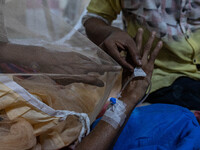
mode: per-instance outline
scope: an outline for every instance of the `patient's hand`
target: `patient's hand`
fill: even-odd
[[[127,98],[129,99],[131,103],[133,103],[137,104],[139,99],[140,100],[143,97],[150,82],[152,75],[152,73],[154,68],[154,64],[157,54],[158,56],[159,51],[162,47],[162,45],[163,45],[161,41],[157,43],[156,47],[152,50],[152,45],[154,41],[155,37],[155,32],[152,32],[151,36],[150,36],[148,41],[144,47],[142,47],[142,40],[143,30],[141,29],[139,29],[136,37],[136,41],[138,49],[141,51],[142,55],[142,68],[147,75],[145,78],[134,78],[123,92],[122,95],[123,98]]]

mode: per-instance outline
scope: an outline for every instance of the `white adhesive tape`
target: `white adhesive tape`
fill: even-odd
[[[126,109],[126,104],[121,101],[117,99],[116,98],[116,103],[110,107],[108,109],[105,113],[103,117],[102,116],[102,120],[103,120],[111,125],[116,129],[119,125],[121,126],[124,122],[126,117],[125,113]]]
[[[146,73],[141,69],[143,68],[135,68],[134,71],[133,76],[136,77],[146,77]]]
[[[133,73],[131,77],[126,81],[122,88],[120,92],[118,93],[117,98],[120,98],[121,96],[122,91],[126,88],[126,87],[134,78],[139,77],[146,77],[146,73],[144,72],[142,68],[135,68]]]

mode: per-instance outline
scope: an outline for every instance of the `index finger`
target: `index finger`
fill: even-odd
[[[90,68],[90,72],[97,72],[101,74],[105,72],[117,72],[121,70],[121,67],[120,66],[106,65],[100,65],[97,67],[95,66]]]
[[[111,57],[121,65],[123,66],[121,67],[124,67],[128,69],[133,70],[133,67],[121,57],[119,52],[118,49],[117,45],[114,43],[110,44],[110,43],[105,45],[104,43],[99,46],[106,51]]]
[[[97,77],[90,75],[71,75],[73,76],[68,75],[66,76],[55,76],[51,77],[57,84],[64,85],[68,85],[72,83],[83,83],[91,85],[96,85],[94,86],[102,87],[104,86],[104,82]]]

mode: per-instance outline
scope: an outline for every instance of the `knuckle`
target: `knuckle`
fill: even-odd
[[[147,43],[145,47],[149,50],[153,47],[152,46],[153,40],[150,39]]]
[[[153,53],[151,56],[151,60],[155,60],[155,59],[157,55]]]
[[[134,40],[132,40],[132,39],[128,37],[124,42],[127,46],[131,46],[133,44]]]
[[[151,45],[152,44],[148,43],[146,44],[144,49],[146,50],[150,50],[151,49]]]

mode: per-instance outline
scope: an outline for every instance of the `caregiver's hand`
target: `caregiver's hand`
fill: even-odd
[[[9,63],[14,63],[12,64],[27,66],[32,68],[39,72],[45,73],[66,74],[75,74],[79,75],[82,74],[86,74],[90,72],[96,72],[102,74],[105,72],[112,71],[116,71],[120,70],[120,66],[103,65],[99,63],[96,62],[88,57],[76,52],[63,52],[55,51],[53,52],[43,47],[37,46],[31,46],[12,44],[0,44],[0,50],[1,48],[0,55],[0,62]]]
[[[51,77],[54,81],[60,85],[65,85],[63,86],[73,83],[83,83],[96,86],[101,87],[102,87],[104,86],[104,82],[97,77],[99,76],[91,75],[78,75],[72,76],[68,75],[70,76],[53,76]]]
[[[113,32],[101,43],[100,47],[121,65],[125,68],[133,71],[133,66],[126,61],[120,54],[120,51],[125,51],[130,55],[133,62],[134,66],[141,66],[142,64],[140,56],[139,51],[136,46],[135,42],[126,32],[119,30]]]
[[[112,72],[119,71],[120,67],[119,66],[105,65],[98,63],[88,57],[85,56],[79,53],[73,52],[58,52],[54,54],[49,53],[45,54],[43,54],[45,59],[41,61],[40,60],[38,61],[39,67],[40,72],[49,73],[54,73],[66,75],[67,76],[52,76],[52,80],[53,79],[58,83],[62,85],[65,85],[76,82],[77,83],[84,83],[101,87],[105,86],[104,85],[103,81],[101,81],[98,77],[106,72]],[[90,74],[95,72],[95,75]],[[39,56],[42,57],[44,57],[43,56]]]
[[[51,73],[76,75],[87,74],[93,72],[101,74],[103,74],[106,72],[113,72],[121,70],[119,66],[108,65],[104,65],[88,57],[76,52],[62,52],[50,53],[46,51],[45,51],[41,53],[41,54],[37,60],[38,60],[38,69],[42,72]]]
[[[88,38],[98,45],[106,52],[117,62],[124,68],[128,69],[131,71],[133,71],[134,66],[140,66],[142,65],[141,60],[141,58],[138,50],[136,46],[135,42],[128,34],[128,33],[120,29],[109,25],[100,19],[96,18],[89,18],[84,24]],[[129,64],[120,54],[120,51],[125,51],[129,54],[130,54],[132,60],[134,64],[134,65]]]
[[[59,74],[64,75],[60,78],[56,77],[56,80],[60,83],[62,82],[67,84],[75,82],[81,82],[85,83],[99,86],[103,86],[103,81],[99,80],[97,75],[104,74],[105,72],[116,71],[120,71],[120,66],[104,65],[96,62],[90,58],[83,55],[79,53],[73,52],[51,52],[48,50],[42,47],[36,46],[29,46],[13,44],[7,44],[5,43],[0,45],[1,50],[0,53],[1,58],[0,61],[2,63],[11,63],[19,66],[20,67],[31,69],[36,73],[37,73]],[[63,76],[67,76],[68,81],[66,81],[63,77]],[[90,75],[87,73],[95,73],[95,76],[90,74]]]

